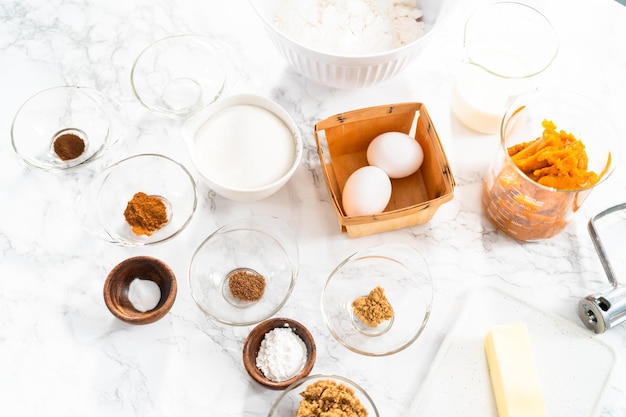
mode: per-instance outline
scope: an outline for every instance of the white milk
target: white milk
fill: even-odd
[[[296,144],[292,133],[285,123],[270,111],[253,105],[241,104],[224,108],[213,115],[197,130],[194,140],[194,152],[198,168],[207,178],[223,186],[238,189],[252,189],[265,186],[279,179],[289,171],[296,155]]]
[[[481,133],[492,134],[498,132],[504,114],[511,98],[533,87],[534,77],[520,78],[508,78],[495,75],[476,65],[469,63],[464,63],[457,74],[452,87],[451,108],[457,118],[468,127]],[[527,66],[516,57],[499,55],[482,56],[481,62],[489,63],[489,68],[498,68],[500,74],[512,73],[521,74],[520,68]],[[506,66],[511,67],[508,72]]]

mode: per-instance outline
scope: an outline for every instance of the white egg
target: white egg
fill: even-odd
[[[342,203],[345,213],[349,216],[371,215],[381,213],[385,208],[389,202],[392,190],[391,181],[385,172],[380,168],[373,166],[365,166],[352,173],[345,183],[342,193]]]
[[[390,178],[401,178],[409,176],[418,170],[422,164],[424,157],[423,151],[420,145],[414,138],[407,134],[400,132],[388,132],[378,135],[369,145],[367,151],[367,158],[369,165],[376,166],[385,171]]]

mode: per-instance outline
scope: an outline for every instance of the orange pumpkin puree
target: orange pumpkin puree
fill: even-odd
[[[594,185],[600,178],[595,172],[588,171],[588,158],[583,144],[570,133],[561,130],[557,132],[556,125],[551,121],[545,120],[541,123],[544,129],[542,136],[530,142],[519,143],[508,148],[509,155],[517,167],[532,180],[542,185],[560,190],[576,190]]]
[[[535,240],[549,238],[559,233],[567,224],[572,215],[576,212],[590,191],[590,187],[598,182],[604,172],[599,175],[588,169],[588,158],[583,143],[570,133],[558,129],[552,121],[545,120],[541,123],[544,129],[542,136],[532,141],[521,143],[507,148],[508,154],[515,165],[527,178],[523,177],[512,165],[506,163],[490,187],[485,181],[483,189],[483,201],[487,214],[499,229],[519,240]],[[540,188],[537,183],[545,186]],[[609,159],[607,167],[611,164]]]

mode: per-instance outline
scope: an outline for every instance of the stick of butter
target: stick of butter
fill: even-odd
[[[495,326],[485,335],[485,350],[499,417],[546,417],[547,415],[537,373],[527,328],[522,322]]]

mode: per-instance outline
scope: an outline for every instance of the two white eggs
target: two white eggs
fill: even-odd
[[[391,179],[407,177],[418,171],[423,162],[424,156],[422,148],[414,138],[407,134],[400,132],[385,132],[374,138],[367,148],[367,160],[369,165],[358,169],[350,175],[345,184],[342,193],[342,203],[345,213],[349,216],[360,216],[377,214],[383,212],[390,200],[392,191]]]

